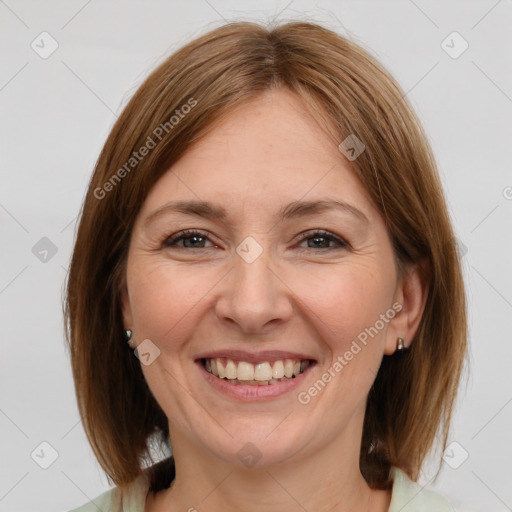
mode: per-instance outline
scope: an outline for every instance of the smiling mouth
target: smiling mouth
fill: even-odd
[[[288,359],[270,361],[266,361],[254,364],[246,361],[237,361],[224,357],[222,358],[204,358],[200,360],[205,370],[216,377],[237,385],[252,385],[261,386],[278,384],[287,380],[292,379],[305,372],[307,368],[314,364],[314,360]]]

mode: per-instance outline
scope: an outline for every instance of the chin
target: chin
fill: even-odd
[[[232,438],[221,428],[217,426],[219,431],[217,438],[211,438],[211,430],[208,439],[203,439],[203,444],[209,447],[212,454],[226,463],[241,468],[268,468],[284,464],[314,442],[311,438],[308,443],[309,432],[299,427],[291,429],[288,420],[282,421],[287,415],[282,415],[278,417],[272,417],[265,421],[260,421],[256,425],[253,421],[250,427],[247,420],[228,424]],[[283,425],[279,426],[280,422],[287,423],[285,429]]]

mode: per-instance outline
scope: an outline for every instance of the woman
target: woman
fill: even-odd
[[[82,210],[67,288],[66,315],[76,393],[83,423],[95,455],[115,487],[78,510],[153,512],[175,510],[311,510],[376,511],[453,510],[446,499],[414,483],[438,432],[444,448],[466,350],[466,309],[463,283],[454,237],[434,159],[424,133],[403,92],[388,73],[364,49],[328,30],[310,23],[294,22],[268,29],[253,23],[230,23],[199,38],[172,55],[147,78],[117,120],[97,163]],[[154,465],[153,445],[172,450],[172,456]]]

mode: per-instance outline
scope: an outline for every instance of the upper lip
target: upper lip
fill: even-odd
[[[292,352],[276,350],[268,350],[257,352],[250,352],[242,350],[229,350],[224,350],[209,351],[199,354],[194,358],[194,360],[220,358],[227,358],[236,361],[243,361],[252,363],[269,362],[279,360],[291,359],[292,360],[308,360],[315,361],[315,359],[310,355],[303,353]]]

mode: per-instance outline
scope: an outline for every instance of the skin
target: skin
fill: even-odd
[[[299,98],[284,89],[267,92],[236,111],[187,152],[152,188],[140,211],[133,229],[126,272],[127,288],[122,298],[124,326],[133,330],[134,345],[149,338],[161,352],[149,366],[140,364],[150,389],[168,417],[177,475],[171,488],[147,496],[146,511],[199,509],[213,511],[290,511],[302,507],[311,511],[387,511],[392,492],[370,489],[359,471],[359,454],[366,400],[382,359],[396,350],[397,337],[403,338],[407,347],[418,327],[427,294],[417,267],[409,267],[403,277],[398,275],[392,246],[384,221],[336,145],[324,133]],[[298,390],[264,401],[243,402],[219,393],[208,383],[193,359],[196,354],[214,348],[256,351],[277,349],[310,354],[317,362]],[[297,400],[297,392],[306,390],[346,352],[358,334],[374,324],[397,301],[403,308],[306,406]],[[349,203],[367,216],[367,224],[340,209],[279,221],[274,218],[278,210],[294,200],[338,199]],[[146,225],[145,218],[170,200],[199,200],[221,204],[229,215],[224,221],[170,211]],[[261,255],[250,264],[238,255],[235,248],[249,235],[264,249]],[[254,467],[246,467],[236,454],[248,441],[254,444],[262,457]],[[168,237],[187,228],[206,232],[206,238],[182,240],[168,247],[163,244]],[[323,229],[348,242],[349,246],[323,239],[315,246],[313,235],[299,241],[298,234]]]

